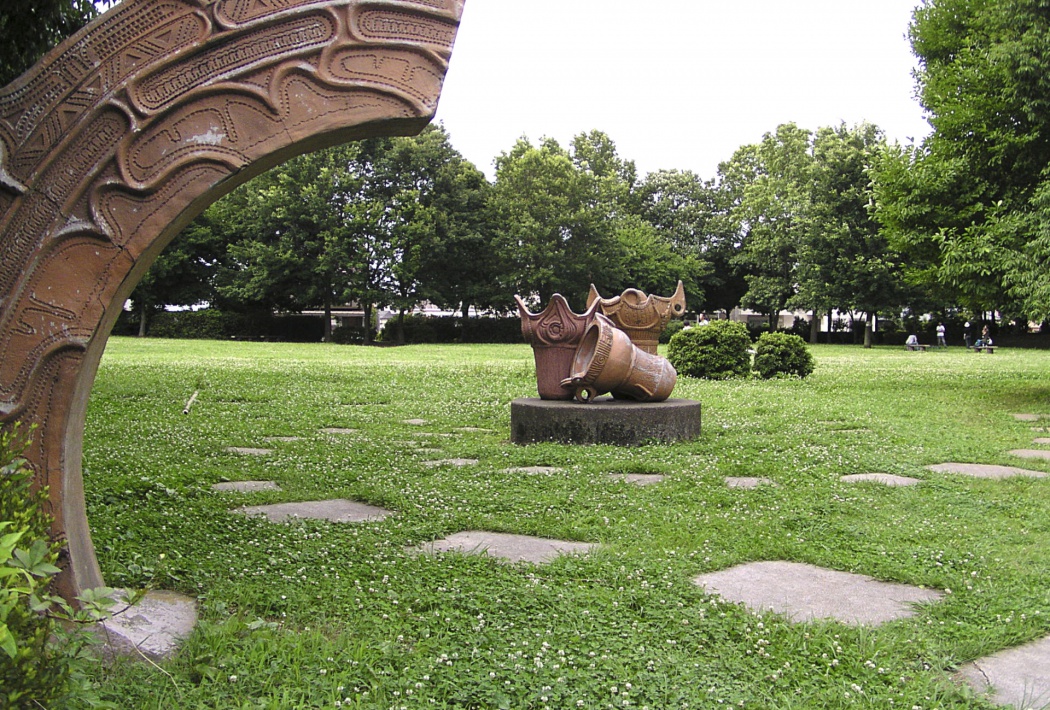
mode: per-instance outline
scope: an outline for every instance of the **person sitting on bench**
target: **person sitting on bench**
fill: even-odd
[[[911,333],[907,338],[905,344],[907,350],[921,350],[918,340],[917,335]]]
[[[983,327],[981,335],[974,344],[975,349],[979,349],[989,347],[993,345],[993,342],[988,329],[987,325]]]

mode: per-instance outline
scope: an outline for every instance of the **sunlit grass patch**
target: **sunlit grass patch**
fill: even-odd
[[[928,471],[927,465],[951,461],[1020,465],[1008,450],[1033,447],[1032,423],[1015,420],[1013,413],[1050,414],[1050,352],[1001,350],[994,355],[818,346],[816,371],[804,380],[680,380],[674,395],[702,401],[702,435],[697,441],[629,447],[509,444],[509,402],[536,394],[527,345],[381,348],[114,339],[102,362],[90,404],[85,439],[85,486],[92,532],[107,583],[124,586],[157,585],[199,596],[206,622],[163,673],[147,665],[119,665],[99,674],[104,693],[130,707],[400,707],[549,708],[598,707],[702,708],[743,702],[745,707],[983,707],[967,690],[946,680],[959,662],[1050,632],[1050,480],[983,480]],[[872,629],[853,629],[831,622],[792,624],[774,614],[756,614],[706,595],[689,581],[698,574],[760,560],[788,560],[945,591],[944,599],[911,618]],[[542,566],[501,564],[464,554],[416,555],[410,549],[464,530],[485,530],[601,544],[595,553]],[[396,511],[387,520],[347,524],[302,519],[281,525],[229,513],[238,506],[341,498]],[[905,488],[841,482],[843,474],[886,473],[917,478],[922,484]],[[214,482],[274,480],[279,490],[218,494]],[[609,477],[629,473],[663,475],[660,484],[639,487]],[[733,490],[726,477],[763,477],[777,485]],[[229,446],[270,448],[266,457],[230,453]],[[1050,472],[1049,461],[1025,461],[1024,467]],[[427,464],[452,459],[477,460],[469,466]],[[200,393],[189,414],[181,413],[194,390]]]

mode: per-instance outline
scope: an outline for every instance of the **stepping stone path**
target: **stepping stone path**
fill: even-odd
[[[662,482],[666,476],[662,474],[619,473],[609,474],[610,479],[625,482],[641,486],[651,485]]]
[[[393,514],[392,511],[362,503],[345,499],[285,503],[270,505],[250,506],[234,509],[234,513],[248,515],[261,515],[267,517],[270,522],[284,522],[293,518],[327,520],[333,522],[350,522],[379,521]]]
[[[1037,438],[1033,440],[1033,443],[1039,445],[1046,445],[1050,444],[1050,438]]]
[[[949,473],[967,475],[980,478],[1001,479],[1018,476],[1041,478],[1046,477],[1047,473],[1014,467],[995,465],[964,463],[945,463],[927,466],[928,470],[940,473]]]
[[[272,450],[263,448],[243,447],[238,447],[232,446],[230,447],[225,447],[227,452],[244,455],[259,456],[263,456],[271,454]]]
[[[427,424],[427,421],[423,419],[410,419],[406,420],[403,420],[403,423],[415,426],[422,426]]]
[[[212,490],[220,492],[251,492],[277,490],[281,490],[278,484],[273,481],[236,481],[232,482],[222,482],[211,485]]]
[[[269,442],[279,442],[288,443],[298,441],[302,438],[301,437],[295,436],[272,436],[268,437],[264,437],[262,441]]]
[[[358,430],[351,428],[340,428],[333,427],[329,428],[324,428],[319,431],[326,434],[341,435],[349,435],[356,434]]]
[[[481,531],[465,531],[451,535],[445,539],[432,542],[422,548],[426,552],[458,551],[467,554],[483,554],[512,562],[529,562],[537,564],[548,562],[563,554],[584,554],[597,545],[591,543],[573,542],[539,538],[529,536]]]
[[[448,466],[463,467],[475,465],[479,462],[477,459],[454,458],[448,459],[422,462],[425,466],[430,467]]]
[[[768,478],[762,477],[726,477],[725,482],[728,487],[733,488],[753,489],[765,485],[771,485],[776,486],[775,482]]]
[[[850,483],[867,482],[872,482],[890,486],[909,486],[918,484],[921,480],[908,477],[882,473],[870,473],[866,474],[861,474],[845,475],[840,478],[841,481]]]
[[[783,614],[793,621],[829,618],[851,625],[874,625],[915,615],[912,604],[940,600],[942,593],[907,585],[883,582],[862,575],[831,570],[805,564],[781,561],[768,561],[745,564],[717,572],[701,575],[693,579],[695,584],[732,602],[741,603],[754,610],[769,610]]]
[[[1010,454],[1021,458],[1040,459],[1050,460],[1050,450],[1020,449],[1016,449],[1008,452]]]
[[[1038,414],[1018,413],[1012,414],[1016,420],[1021,421],[1030,422],[1034,421],[1038,421],[1044,417]]]
[[[979,692],[991,692],[990,700],[997,705],[1011,705],[1021,710],[1046,707],[1050,702],[1050,636],[1038,641],[1003,651],[964,665],[960,668],[958,675],[968,682]]]
[[[117,614],[99,624],[104,629],[103,640],[109,649],[127,655],[136,655],[140,651],[153,661],[171,658],[177,650],[180,642],[192,633],[197,621],[197,608],[195,600],[182,594],[164,590],[150,590],[136,605],[126,607],[126,591],[117,589],[114,598],[118,603],[112,608]]]
[[[562,471],[562,469],[558,467],[546,466],[528,466],[526,467],[514,467],[503,469],[503,473],[515,473],[536,474],[553,473]]]
[[[461,432],[474,433],[488,433],[492,430],[483,428],[473,427],[467,426],[469,427],[460,427],[455,430]]]

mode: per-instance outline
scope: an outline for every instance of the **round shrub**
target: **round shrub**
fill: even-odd
[[[815,365],[814,358],[808,350],[803,339],[797,335],[779,332],[763,334],[756,343],[754,368],[762,378],[770,378],[781,375],[805,377],[813,372]]]
[[[667,357],[680,375],[708,379],[725,379],[750,375],[750,349],[751,343],[746,326],[740,323],[720,319],[705,326],[697,326],[682,330],[672,336],[667,348]]]

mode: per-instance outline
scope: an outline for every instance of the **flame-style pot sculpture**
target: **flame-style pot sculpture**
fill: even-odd
[[[612,320],[601,314],[596,314],[586,330],[573,359],[570,376],[561,382],[562,387],[569,391],[578,401],[587,402],[606,392],[612,392],[615,397],[654,402],[666,400],[676,384],[677,372],[666,358],[649,353],[633,344],[627,334],[615,326]]]
[[[670,297],[648,295],[637,289],[631,288],[626,290],[619,296],[608,299],[602,299],[592,283],[587,304],[589,309],[597,302],[602,313],[611,319],[616,326],[627,333],[633,343],[647,353],[656,354],[660,334],[672,317],[682,315],[685,310],[685,297],[683,285],[679,280],[675,293]]]
[[[563,296],[554,293],[549,304],[542,312],[535,314],[531,313],[521,298],[515,295],[521,319],[521,326],[524,339],[533,347],[538,391],[542,400],[568,400],[574,397],[573,391],[562,387],[561,382],[570,375],[574,355],[597,309],[597,304],[591,304],[583,314],[574,313]]]

